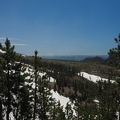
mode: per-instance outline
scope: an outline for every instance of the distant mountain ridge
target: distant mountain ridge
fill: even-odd
[[[108,55],[62,55],[64,56],[60,55],[53,55],[49,56],[39,56],[42,57],[44,59],[48,59],[61,60],[67,60],[80,61],[85,59],[88,58],[101,57],[103,59],[107,59],[108,57]],[[0,54],[6,53],[4,52],[6,51],[2,51],[0,48]],[[27,55],[21,54],[23,57],[27,57]],[[19,54],[21,53],[16,53]]]
[[[52,55],[54,56],[43,56],[41,57],[45,59],[49,59],[62,60],[69,60],[80,61],[85,59],[86,58],[92,58],[97,56],[102,58],[103,59],[107,59],[108,57],[108,55],[70,55],[60,56],[54,55],[56,56]]]

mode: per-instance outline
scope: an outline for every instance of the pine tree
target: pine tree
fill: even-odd
[[[16,120],[21,118],[21,115],[23,118],[27,118],[28,114],[28,113],[26,115],[21,113],[23,113],[23,109],[25,107],[21,106],[26,102],[24,98],[26,97],[25,90],[24,92],[25,88],[27,90],[26,86],[24,86],[25,79],[22,75],[21,77],[22,67],[22,66],[21,62],[17,62],[17,61],[21,61],[21,56],[17,57],[17,56],[14,50],[15,47],[13,46],[11,46],[10,39],[9,41],[7,37],[6,39],[5,46],[4,48],[2,45],[0,45],[0,49],[4,50],[6,52],[1,56],[3,57],[3,61],[2,68],[4,72],[4,80],[3,78],[4,86],[4,91],[1,93],[3,94],[2,101],[3,101],[2,103],[4,107],[4,111],[6,111],[6,120],[9,120],[10,118],[10,114],[11,112]],[[24,113],[28,112],[28,110],[27,106],[26,108],[26,112],[24,112]]]
[[[47,114],[49,111],[50,107],[49,103],[50,105],[49,101],[50,97],[50,92],[48,88],[48,85],[47,76],[43,76],[43,77],[39,79],[38,84],[38,93],[37,91],[38,95],[37,93],[38,97],[38,102],[37,103],[38,109],[38,113],[39,119],[43,120],[47,120],[48,116]]]
[[[33,88],[33,99],[32,99],[34,104],[33,105],[33,119],[35,120],[36,118],[42,120],[47,120],[49,115],[48,115],[50,111],[49,112],[50,108],[50,101],[49,101],[51,98],[51,94],[48,88],[48,81],[49,83],[47,75],[43,75],[42,78],[39,73],[41,72],[41,68],[40,61],[41,59],[37,56],[38,52],[36,51],[35,50],[34,63],[34,74],[32,76],[34,87]]]
[[[11,106],[12,102],[11,99],[12,101],[12,97],[11,90],[13,86],[13,82],[11,78],[12,76],[13,69],[12,68],[14,64],[15,57],[14,46],[11,46],[11,44],[9,40],[8,39],[7,37],[6,40],[4,49],[1,45],[2,48],[0,48],[5,50],[4,57],[3,55],[4,59],[4,70],[6,73],[6,79],[5,80],[6,84],[6,88],[7,88],[5,92],[5,96],[6,100],[5,102],[6,110],[6,120],[9,120],[9,115],[12,110]]]
[[[3,108],[3,105],[4,99],[3,99],[5,87],[4,74],[2,67],[3,61],[1,57],[0,60],[0,65],[1,63],[0,68],[0,120],[3,120],[4,116],[3,112],[4,114],[3,110],[4,112]]]
[[[34,109],[33,120],[35,120],[36,116],[35,113],[36,115],[36,109],[37,95],[36,96],[37,88],[37,76],[38,78],[37,71],[38,73],[37,66],[38,63],[37,56],[38,53],[36,49],[35,54],[35,66],[34,64],[35,74],[34,72],[35,76],[35,87],[34,100]]]
[[[118,98],[116,100],[117,105],[117,109],[119,113],[119,118],[117,119],[120,119],[120,76],[119,78],[120,72],[119,74],[120,66],[120,33],[117,38],[114,39],[117,44],[117,47],[110,49],[108,53],[109,55],[109,60],[108,58],[109,62],[109,65],[115,68],[113,70],[111,73],[113,74],[111,75],[115,80],[116,78],[117,85],[116,89],[117,87],[116,96],[114,97]]]
[[[55,106],[56,108],[56,116],[55,114],[56,118],[55,120],[66,120],[65,115],[64,111],[63,113],[63,108],[60,103],[60,101],[58,101]]]
[[[49,101],[50,105],[49,120],[55,120],[56,118],[56,104],[55,106],[56,102],[54,98],[53,100],[52,96]]]
[[[72,120],[73,116],[73,111],[71,105],[71,104],[72,103],[68,102],[65,109],[66,109],[65,113],[66,117],[67,120]]]
[[[81,108],[82,100],[81,102],[81,97],[77,97],[75,101],[74,108],[74,109],[77,115],[76,118],[76,120],[82,119],[81,118],[82,115],[80,114],[81,112],[82,106]]]

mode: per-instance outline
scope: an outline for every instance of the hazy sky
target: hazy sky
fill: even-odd
[[[109,49],[115,47],[116,43],[114,42],[114,38],[117,37],[120,32],[120,0],[0,0],[0,43],[4,43],[6,37],[10,38],[11,43],[15,45],[16,51],[22,53],[30,55],[34,55],[34,51],[38,49],[39,55],[103,55],[108,53]]]

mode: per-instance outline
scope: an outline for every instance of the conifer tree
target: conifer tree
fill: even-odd
[[[37,90],[37,76],[38,78],[37,71],[38,73],[37,66],[38,62],[37,55],[38,53],[36,49],[35,54],[35,66],[34,64],[35,74],[34,72],[35,76],[35,87],[34,100],[34,109],[33,120],[35,120],[36,116],[35,117],[36,112],[36,108],[37,96],[36,94]]]
[[[63,113],[63,108],[60,103],[60,101],[58,101],[56,105],[56,119],[54,120],[66,120],[65,115],[64,111]]]
[[[117,119],[120,119],[120,76],[119,78],[120,74],[120,71],[119,73],[120,67],[120,33],[117,38],[114,39],[117,44],[117,47],[110,49],[108,53],[109,55],[109,60],[108,58],[109,62],[109,65],[115,68],[113,70],[111,73],[113,75],[111,75],[115,80],[116,78],[117,85],[116,90],[117,88],[116,92],[116,96],[114,97],[116,97],[117,109],[119,113],[119,118]]]
[[[65,109],[66,109],[65,113],[66,117],[67,120],[72,120],[73,116],[73,111],[71,107],[71,103],[68,102]]]
[[[3,99],[5,87],[4,74],[2,67],[3,61],[1,57],[0,60],[0,65],[1,63],[0,68],[0,120],[3,120],[4,116],[3,112],[4,114],[3,110],[4,112],[3,108],[3,105],[4,99]]]
[[[6,86],[5,96],[6,100],[5,102],[6,110],[6,120],[9,120],[9,115],[12,109],[11,107],[12,101],[11,102],[12,98],[11,90],[13,86],[13,82],[11,78],[12,76],[12,72],[14,72],[12,68],[14,64],[15,57],[14,46],[11,46],[11,44],[9,40],[7,39],[9,38],[6,38],[5,47],[3,48],[1,44],[1,49],[4,50],[5,50],[4,57],[4,70],[6,73],[6,80],[5,78]]]
[[[43,76],[42,78],[39,78],[38,85],[38,93],[37,91],[38,95],[37,93],[38,97],[37,103],[38,109],[38,113],[39,119],[43,120],[47,120],[48,116],[47,113],[49,113],[50,105],[49,101],[50,99],[50,92],[48,88],[48,85],[47,76]]]
[[[74,109],[77,115],[76,116],[76,120],[82,119],[81,118],[82,115],[80,114],[81,112],[81,108],[82,110],[81,106],[81,102],[82,102],[80,97],[77,97],[75,101],[75,102],[74,106],[75,104]]]
[[[53,100],[52,96],[49,101],[50,105],[49,120],[55,120],[56,116],[56,104],[55,106],[56,102],[54,98]]]
[[[2,102],[4,107],[4,111],[6,111],[5,116],[6,114],[6,120],[10,120],[10,114],[11,112],[16,120],[21,118],[21,115],[23,118],[27,118],[25,116],[29,115],[28,114],[28,113],[26,115],[21,113],[23,113],[23,109],[23,108],[22,104],[26,102],[24,98],[26,98],[21,96],[26,96],[25,91],[24,92],[25,88],[27,90],[26,86],[24,86],[24,78],[25,77],[21,76],[22,69],[22,65],[21,62],[17,62],[17,60],[20,61],[21,57],[18,58],[14,50],[15,47],[13,46],[11,46],[10,39],[9,41],[7,37],[4,48],[0,43],[0,49],[1,49],[6,52],[1,56],[3,57],[3,61],[2,68],[4,72],[4,88],[5,88],[3,92]],[[24,112],[25,114],[26,113],[28,109],[26,106],[26,112]]]
[[[49,83],[47,75],[40,76],[39,72],[41,72],[40,60],[38,56],[37,57],[38,52],[36,51],[35,50],[34,63],[34,74],[32,80],[33,78],[34,85],[33,92],[34,90],[33,95],[34,96],[33,99],[34,104],[33,107],[33,120],[37,119],[35,118],[42,120],[47,120],[49,115],[48,114],[50,111],[49,112],[50,108],[50,101],[49,101],[51,98],[51,94],[48,88],[48,81]]]

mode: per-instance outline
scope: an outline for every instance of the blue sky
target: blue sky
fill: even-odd
[[[109,49],[115,47],[116,43],[114,42],[114,38],[117,37],[120,32],[120,0],[0,0],[0,43],[4,43],[6,36],[10,39],[11,43],[15,45],[15,50],[18,52],[29,55],[34,55],[34,50],[38,50],[40,56],[43,55],[104,55],[108,53]]]

